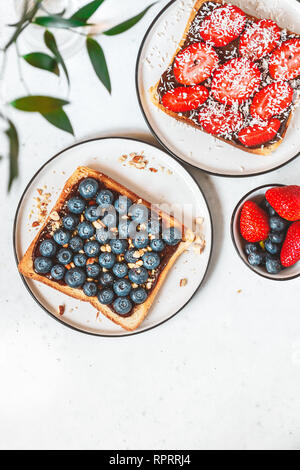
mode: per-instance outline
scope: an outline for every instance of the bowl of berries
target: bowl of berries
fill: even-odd
[[[238,255],[251,270],[268,279],[283,281],[297,278],[300,274],[300,185],[287,186],[274,184],[261,186],[253,190],[244,196],[237,205],[232,215],[231,228],[232,239]]]

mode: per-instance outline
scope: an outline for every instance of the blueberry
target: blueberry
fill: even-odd
[[[154,252],[146,252],[143,256],[142,258],[144,267],[149,270],[151,270],[155,269],[159,266],[160,262],[160,258],[158,254]]]
[[[98,294],[98,299],[100,303],[104,305],[108,305],[112,303],[115,297],[113,290],[108,288],[103,288]]]
[[[56,243],[62,246],[69,243],[70,237],[70,233],[62,229],[58,229],[54,234],[54,236],[53,237]]]
[[[149,242],[148,236],[147,232],[138,232],[133,240],[133,243],[135,247],[139,249],[146,248]]]
[[[127,274],[128,272],[128,268],[126,264],[127,263],[116,263],[113,267],[113,273],[114,273],[116,277],[120,278],[124,278]]]
[[[87,221],[92,222],[93,222],[99,219],[100,213],[98,206],[94,205],[90,205],[85,211],[85,217]]]
[[[269,238],[265,243],[265,248],[267,252],[273,255],[279,254],[279,253],[281,250],[281,248],[279,244],[273,243]]]
[[[100,228],[96,230],[96,238],[101,245],[103,245],[107,243],[110,238],[110,234],[109,231],[106,230],[108,229]]]
[[[96,257],[99,255],[100,251],[100,245],[98,241],[94,240],[93,240],[85,243],[84,248],[84,250],[87,256],[91,258],[92,257]]]
[[[110,245],[113,253],[118,254],[124,254],[128,248],[128,244],[127,240],[113,239],[111,240],[110,241]]]
[[[83,249],[83,241],[80,237],[76,236],[72,238],[71,239],[69,243],[69,248],[71,248],[73,252],[78,252]]]
[[[107,228],[111,228],[116,227],[117,224],[116,215],[115,213],[107,213],[102,219],[101,221]]]
[[[271,230],[275,232],[282,232],[286,229],[287,225],[287,222],[283,219],[279,217],[275,216],[273,217],[271,217],[269,221]]]
[[[128,198],[125,196],[121,196],[115,201],[114,206],[117,212],[121,215],[125,215],[127,214],[129,209],[132,204],[132,201]]]
[[[63,279],[65,274],[66,268],[62,265],[58,264],[54,266],[53,266],[51,270],[51,276],[54,280],[58,281]]]
[[[37,257],[34,261],[34,266],[36,273],[41,274],[46,274],[50,272],[52,265],[53,264],[51,259],[46,257]]]
[[[79,186],[79,192],[82,197],[86,199],[90,199],[96,196],[99,186],[98,182],[95,179],[91,178],[87,178],[81,182]]]
[[[267,212],[271,217],[276,215],[276,212],[267,200],[265,197],[260,204],[260,207]]]
[[[159,239],[153,239],[150,243],[150,247],[151,247],[153,251],[160,252],[164,250],[165,246],[165,244],[163,240]]]
[[[84,211],[86,204],[84,200],[82,198],[78,197],[74,197],[70,199],[67,204],[69,211],[74,214],[80,214]]]
[[[105,272],[100,275],[99,280],[100,284],[105,287],[112,286],[114,281],[114,276],[109,272]]]
[[[152,218],[152,219],[148,221],[148,233],[156,237],[158,237],[161,231],[161,226],[160,221],[154,218]]]
[[[259,245],[254,243],[247,243],[245,246],[245,252],[248,256],[249,255],[253,253],[257,253],[259,250]]]
[[[92,264],[87,264],[86,267],[87,276],[90,278],[94,278],[94,279],[98,278],[99,275],[101,271],[100,265],[97,263],[90,263]]]
[[[121,298],[119,297],[114,301],[113,306],[116,312],[120,315],[125,315],[129,313],[132,309],[132,304],[130,300],[126,298]]]
[[[136,304],[141,304],[145,302],[148,296],[148,295],[145,289],[141,287],[139,287],[134,289],[130,292],[130,294],[131,300]]]
[[[264,262],[264,254],[262,253],[251,253],[248,257],[249,264],[252,266],[261,266]]]
[[[113,193],[109,190],[105,189],[105,190],[100,191],[97,196],[96,199],[97,204],[102,207],[107,207],[113,204],[114,198],[114,197]]]
[[[71,250],[67,248],[61,248],[57,254],[57,258],[58,262],[64,265],[65,265],[69,264],[72,260],[73,254]]]
[[[89,222],[83,222],[78,225],[78,233],[79,237],[85,240],[86,240],[92,237],[95,233],[95,229],[93,225]]]
[[[269,238],[272,243],[280,244],[283,243],[285,237],[285,233],[283,232],[272,232],[269,234]]]
[[[63,225],[65,229],[72,231],[76,228],[79,222],[79,218],[75,215],[73,214],[69,214],[64,217],[63,218]]]
[[[135,251],[137,250],[131,249],[127,251],[126,250],[124,257],[126,262],[129,263],[135,263],[137,260],[137,258],[133,255],[137,252]]]
[[[147,281],[148,277],[148,272],[144,267],[140,267],[138,268],[134,268],[129,271],[128,276],[131,282],[139,285],[142,284],[143,284]]]
[[[49,239],[50,240],[44,240],[41,244],[39,250],[41,255],[45,257],[51,257],[55,255],[57,248],[56,244],[53,240]]]
[[[128,213],[129,215],[135,222],[142,223],[146,222],[148,218],[148,209],[145,205],[141,204],[133,204],[130,208]]]
[[[87,281],[89,282],[85,282],[85,283],[83,286],[83,290],[86,296],[87,295],[89,297],[94,297],[97,295],[98,289],[97,284],[94,282],[93,282]]]
[[[81,269],[76,267],[69,270],[67,272],[65,276],[65,280],[66,284],[72,288],[78,288],[82,286],[85,282],[86,280],[86,276],[85,272]]]
[[[126,239],[129,237],[130,231],[130,221],[128,220],[123,220],[119,222],[118,231],[119,229],[119,238],[122,239]]]
[[[178,244],[181,240],[182,239],[180,231],[176,228],[174,226],[163,231],[162,237],[163,239],[166,243],[168,245],[174,246]]]
[[[109,252],[105,252],[101,254],[99,258],[99,263],[103,268],[110,269],[112,268],[116,261],[116,257],[113,253]]]
[[[279,258],[274,258],[268,257],[266,261],[266,268],[269,274],[277,274],[281,272],[282,270],[283,269],[281,264]]]
[[[76,254],[74,257],[73,261],[75,265],[75,266],[80,267],[85,267],[87,260],[87,258],[85,254]]]
[[[119,297],[124,297],[128,295],[130,293],[131,289],[131,283],[126,279],[119,279],[115,281],[114,282],[113,287],[115,294]]]

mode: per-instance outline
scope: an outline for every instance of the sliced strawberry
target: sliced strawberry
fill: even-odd
[[[240,232],[243,238],[247,241],[251,243],[255,243],[265,241],[270,233],[269,218],[266,212],[258,206],[254,201],[248,201],[244,203],[241,211],[240,222]]]
[[[201,105],[208,99],[209,93],[208,89],[201,85],[190,87],[179,87],[166,93],[162,99],[162,104],[168,109],[176,113],[180,112],[184,112],[196,109]]]
[[[293,223],[289,228],[287,235],[282,248],[281,255],[281,264],[285,267],[289,267],[295,265],[300,259],[300,221]]]
[[[269,203],[278,214],[283,218],[289,221],[296,221],[300,220],[300,186],[294,185],[290,185],[292,186],[276,187],[268,190],[266,194],[266,198]]]
[[[251,97],[255,91],[258,91],[262,77],[259,68],[252,62],[244,58],[239,58],[237,59],[233,59],[227,62],[218,69],[217,70],[214,75],[211,88],[213,96],[222,103],[232,105],[235,101],[240,103]]]
[[[281,121],[277,119],[273,119],[268,122],[247,127],[243,129],[239,132],[238,137],[240,141],[244,146],[249,147],[257,147],[267,143],[275,138],[279,130],[281,125]]]
[[[256,61],[264,57],[268,54],[272,52],[278,44],[280,40],[280,29],[274,21],[270,20],[262,20],[254,23],[246,29],[242,36],[241,36],[239,49],[241,56],[247,57],[249,60]]]
[[[237,7],[232,5],[226,5],[215,9],[213,12],[204,19],[200,26],[200,34],[204,41],[206,41],[216,47],[220,47],[228,45],[232,41],[239,37],[244,29],[246,22],[246,17],[243,11]]]
[[[274,79],[279,80],[291,80],[297,78],[300,74],[300,39],[292,39],[285,42],[278,48],[274,51],[270,59],[269,66],[269,70],[270,74]]]
[[[230,108],[226,108],[223,106],[212,106],[214,107],[205,106],[200,110],[199,117],[199,122],[204,130],[209,134],[218,135],[228,135],[238,131],[243,125],[244,120],[242,115],[239,111],[235,112]]]
[[[175,77],[178,82],[185,85],[196,85],[202,82],[211,76],[212,73],[219,64],[219,59],[217,53],[210,45],[202,43],[195,43],[180,51],[177,55],[174,62],[173,71]]]
[[[251,107],[251,115],[256,118],[260,118],[264,120],[267,120],[276,115],[280,115],[283,111],[287,109],[291,103],[293,99],[294,91],[291,87],[287,82],[280,81],[272,83],[261,90],[254,96],[253,101]]]

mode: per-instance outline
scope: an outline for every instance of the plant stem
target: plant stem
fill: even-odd
[[[28,94],[30,95],[31,94],[23,75],[22,67],[21,62],[21,57],[19,49],[18,43],[16,40],[15,44],[17,56],[18,69],[21,83],[23,84],[23,86]]]

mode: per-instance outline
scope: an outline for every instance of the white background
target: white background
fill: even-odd
[[[122,339],[96,338],[71,331],[47,316],[27,293],[18,274],[13,256],[12,227],[16,206],[24,188],[34,172],[55,153],[74,142],[72,137],[53,128],[38,116],[25,114],[15,111],[10,114],[18,126],[21,138],[20,177],[7,197],[7,160],[0,162],[1,219],[0,244],[0,448],[139,449],[153,448],[160,449],[300,449],[300,330],[299,279],[283,283],[265,280],[251,272],[237,257],[230,239],[230,217],[235,204],[248,191],[262,184],[273,183],[299,184],[300,159],[280,170],[260,177],[243,179],[222,179],[208,176],[198,171],[193,171],[208,199],[215,224],[215,239],[212,263],[203,287],[184,310],[175,318],[153,331]],[[113,38],[101,38],[111,73],[113,92],[111,98],[97,79],[83,50],[67,60],[72,82],[70,98],[72,104],[66,108],[75,128],[76,141],[91,137],[110,135],[134,136],[155,143],[144,122],[136,100],[134,76],[136,55],[146,28],[166,1],[160,1],[140,24],[124,35]],[[106,0],[98,19],[110,25],[135,14],[148,4],[149,0]],[[24,64],[24,74],[32,92],[65,97],[66,88],[63,78],[57,86],[57,78]],[[18,76],[15,53],[11,48],[4,92],[6,102],[25,94]],[[16,19],[11,0],[0,4],[0,42],[8,36],[4,25]],[[32,50],[24,40],[20,44],[22,54]],[[1,140],[1,155],[6,151],[5,140]]]

